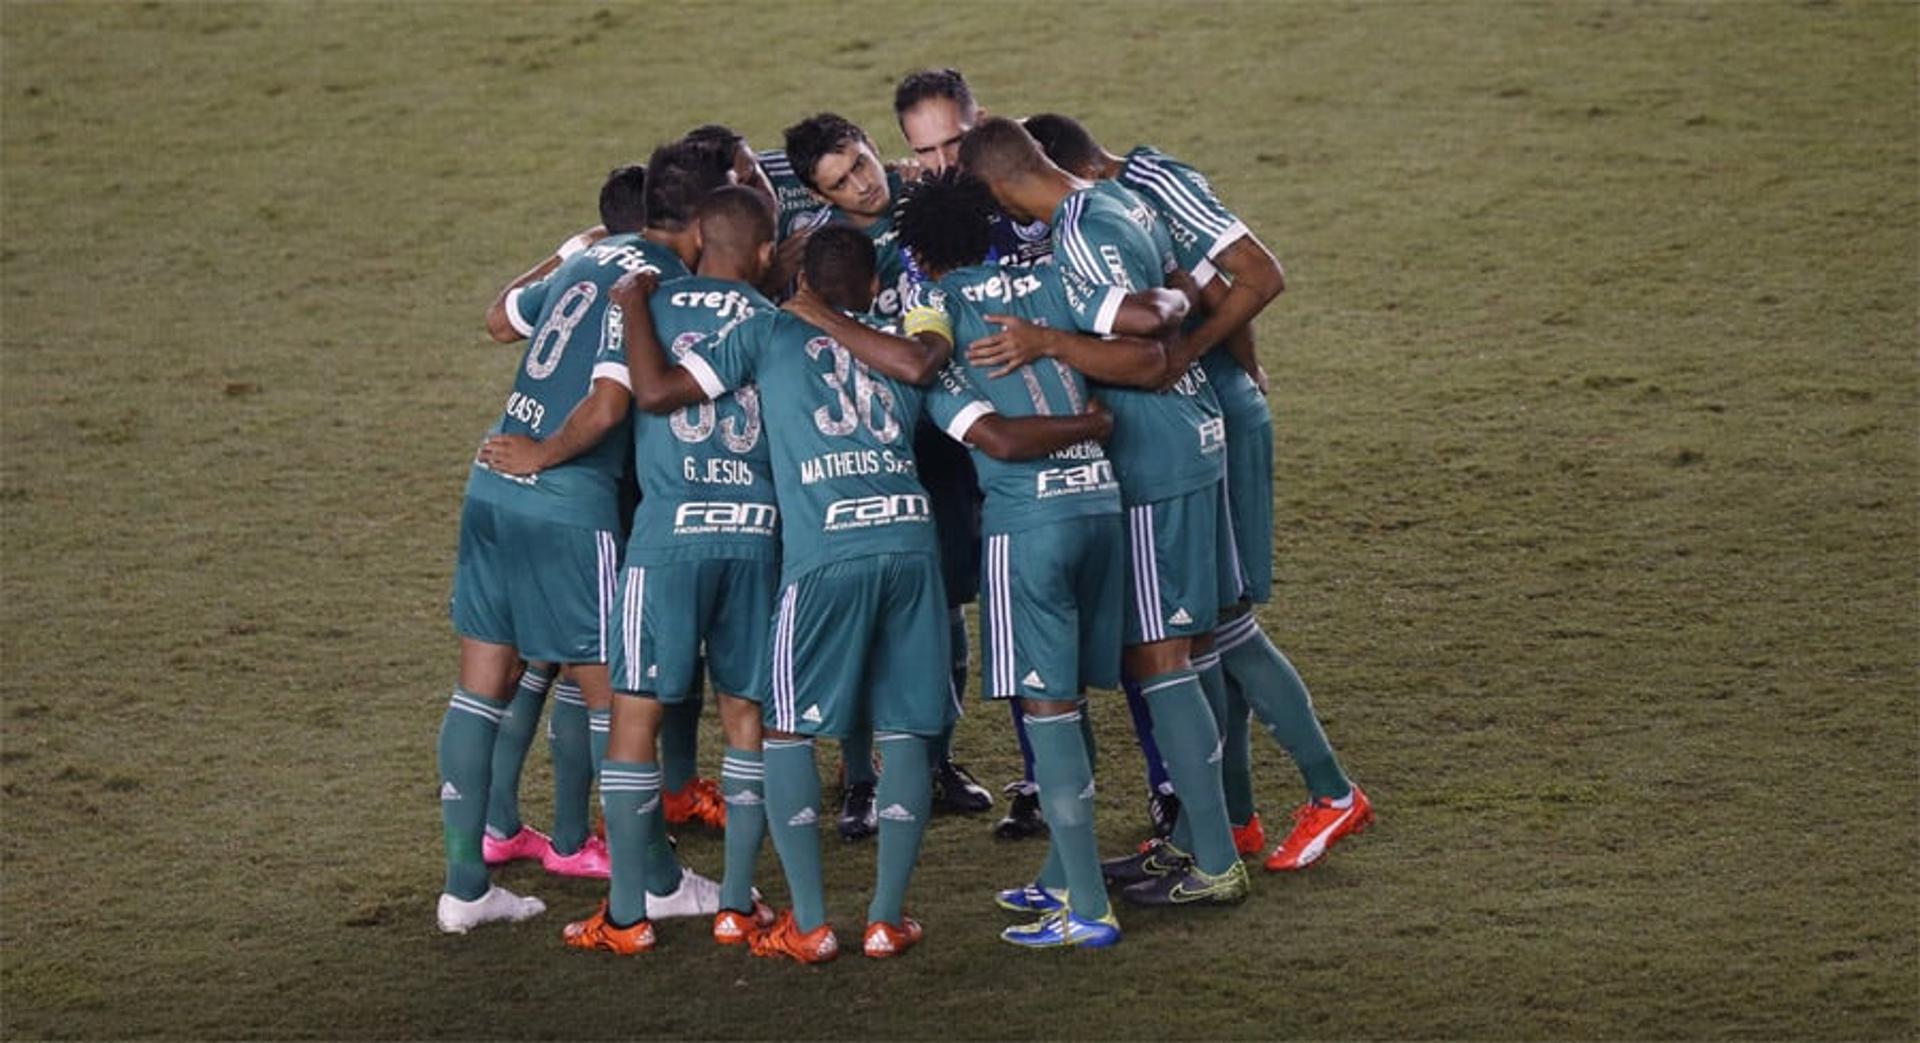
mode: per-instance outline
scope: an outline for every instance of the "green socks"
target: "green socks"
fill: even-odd
[[[1082,731],[1083,713],[1078,712],[1046,717],[1028,716],[1025,721],[1035,754],[1035,774],[1045,815],[1051,831],[1049,864],[1058,861],[1075,915],[1097,920],[1109,911],[1093,827],[1094,785]],[[1043,879],[1042,886],[1063,886]]]
[[[1150,711],[1153,733],[1181,801],[1181,818],[1192,835],[1190,850],[1199,868],[1210,875],[1227,871],[1238,859],[1227,820],[1220,770],[1222,757],[1219,734],[1197,677],[1191,670],[1178,670],[1142,680],[1140,686]]]
[[[1250,710],[1238,686],[1229,675],[1227,679],[1227,713],[1222,725],[1224,758],[1222,767],[1223,785],[1229,822],[1236,827],[1245,826],[1255,814],[1250,745]]]
[[[903,900],[918,856],[931,805],[931,741],[924,737],[894,732],[880,732],[874,736],[884,762],[876,794],[878,840],[875,891],[868,912],[868,921],[901,924]]]
[[[554,849],[561,854],[571,854],[579,850],[589,834],[589,799],[594,775],[591,751],[588,711],[577,685],[563,681],[553,689],[553,704],[549,717],[548,733],[555,785],[552,839]]]
[[[745,751],[728,746],[723,757],[720,785],[726,808],[724,875],[720,895],[721,908],[750,913],[753,907],[752,884],[757,857],[767,830],[765,773],[762,754],[757,751]]]
[[[524,763],[535,734],[553,674],[551,669],[531,663],[522,673],[514,694],[500,723],[492,753],[491,779],[487,807],[486,831],[497,839],[506,839],[518,833],[522,826],[517,798]]]
[[[611,866],[608,917],[617,925],[628,926],[647,918],[645,897],[651,882],[648,849],[654,821],[660,820],[660,772],[655,764],[621,761],[606,761],[601,771],[601,800],[604,813]],[[678,885],[677,878],[666,890]]]
[[[826,920],[819,834],[820,788],[811,739],[766,739],[763,752],[767,824],[789,888],[797,927],[803,932],[812,931]]]
[[[1342,798],[1352,789],[1314,713],[1311,696],[1294,667],[1261,631],[1255,618],[1248,614],[1222,628],[1217,642],[1224,668],[1233,677],[1259,721],[1294,760],[1312,797]]]
[[[589,734],[589,755],[592,777],[597,778],[605,758],[610,741],[611,723],[611,707],[607,709],[589,709],[587,715]]]
[[[508,705],[455,687],[443,720],[437,746],[444,843],[447,862],[445,892],[468,902],[482,896],[491,887],[482,851],[493,750],[499,724]]]
[[[701,691],[697,688],[680,702],[666,705],[660,727],[660,760],[665,791],[681,793],[698,773],[698,736],[704,701]]]

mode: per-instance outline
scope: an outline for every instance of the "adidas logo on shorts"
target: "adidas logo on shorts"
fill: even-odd
[[[1044,690],[1045,686],[1042,678],[1038,675],[1037,670],[1030,670],[1028,674],[1021,680],[1022,684],[1028,687],[1036,689]]]
[[[815,809],[811,807],[805,807],[788,820],[788,825],[795,827],[811,826],[817,824],[817,814]]]
[[[902,822],[910,822],[915,821],[915,816],[902,805],[898,803],[894,803],[876,813],[878,818]]]
[[[805,712],[801,715],[801,720],[811,723],[817,724],[821,722],[823,717],[817,704],[809,706]]]
[[[443,781],[439,797],[440,801],[457,801],[463,799],[457,788],[449,781]]]
[[[1183,607],[1176,610],[1174,614],[1170,616],[1168,621],[1171,625],[1180,626],[1190,625],[1193,621],[1192,617]]]

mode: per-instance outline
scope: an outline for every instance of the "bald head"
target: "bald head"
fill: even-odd
[[[973,176],[992,185],[1007,183],[1041,175],[1052,166],[1037,142],[1017,121],[1000,117],[989,117],[975,126],[963,137],[960,147],[960,166]]]

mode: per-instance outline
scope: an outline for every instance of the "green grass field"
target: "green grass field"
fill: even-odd
[[[862,7],[0,3],[0,814],[0,1033],[9,1038],[723,1037],[730,1038],[1913,1038],[1920,1033],[1920,401],[1916,367],[1920,239],[1920,9],[1911,3],[1488,3]],[[986,892],[1026,878],[1041,848],[992,842],[983,819],[937,821],[910,901],[931,935],[908,959],[801,969],[715,949],[698,921],[669,922],[655,954],[625,962],[564,951],[557,933],[599,890],[508,871],[553,908],[536,922],[447,939],[430,920],[441,874],[432,746],[456,659],[445,608],[466,456],[500,407],[517,355],[485,340],[480,316],[499,285],[587,223],[603,172],[699,122],[725,120],[765,147],[799,116],[833,107],[899,155],[890,88],[912,67],[961,66],[991,109],[1075,113],[1112,147],[1151,142],[1198,165],[1286,262],[1291,289],[1258,325],[1278,421],[1278,597],[1263,618],[1313,686],[1333,742],[1379,804],[1380,824],[1304,876],[1261,876],[1247,907],[1197,915],[1126,914],[1127,943],[1103,955],[1010,952]],[[1142,830],[1139,771],[1117,702],[1102,708],[1102,838],[1115,849]],[[995,785],[1017,769],[1003,714],[989,707],[962,722],[962,758]],[[829,897],[844,934],[859,927],[873,850],[831,843]],[[1256,733],[1260,805],[1276,825],[1301,792],[1285,755]],[[524,803],[544,823],[547,754],[536,748]],[[694,833],[682,848],[696,866],[719,866],[718,837]]]

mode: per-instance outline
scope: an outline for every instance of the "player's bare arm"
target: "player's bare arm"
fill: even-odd
[[[549,438],[537,440],[518,434],[493,435],[483,442],[478,455],[479,461],[497,472],[513,475],[532,475],[559,465],[592,448],[627,416],[631,400],[630,393],[615,380],[603,378],[594,381],[589,395],[572,410],[560,428]]]
[[[1089,400],[1086,411],[1076,415],[1010,417],[996,412],[981,416],[967,429],[964,440],[995,459],[1010,461],[1036,459],[1081,442],[1106,440],[1112,434],[1112,416],[1098,400]]]
[[[565,261],[607,235],[607,229],[602,225],[596,225],[567,239],[553,253],[506,285],[488,308],[485,321],[489,335],[498,343],[511,343],[524,338],[508,316],[508,303],[514,291],[545,277]]]
[[[919,386],[930,385],[951,356],[952,345],[946,338],[932,334],[903,337],[875,329],[846,316],[830,306],[803,279],[799,291],[782,308],[823,331],[845,347],[857,359],[875,371],[889,377]]]
[[[1002,329],[999,333],[973,342],[967,349],[970,363],[989,370],[989,376],[1002,377],[1035,360],[1046,356],[1064,362],[1089,378],[1111,384],[1136,387],[1157,387],[1166,368],[1166,347],[1160,341],[1146,336],[1124,335],[1102,338],[1034,324],[1011,314],[987,314],[985,318]]]
[[[1255,236],[1248,234],[1238,238],[1214,258],[1215,265],[1231,279],[1227,292],[1211,305],[1206,318],[1191,333],[1177,351],[1168,353],[1169,379],[1177,378],[1200,353],[1215,344],[1228,341],[1231,334],[1247,326],[1274,299],[1284,290],[1284,273],[1277,259]],[[1244,368],[1248,363],[1236,356]]]
[[[608,299],[624,313],[623,338],[634,405],[649,413],[664,414],[687,405],[708,401],[708,396],[686,370],[669,362],[655,331],[649,300],[659,281],[657,273],[642,271],[627,274],[614,284]]]

